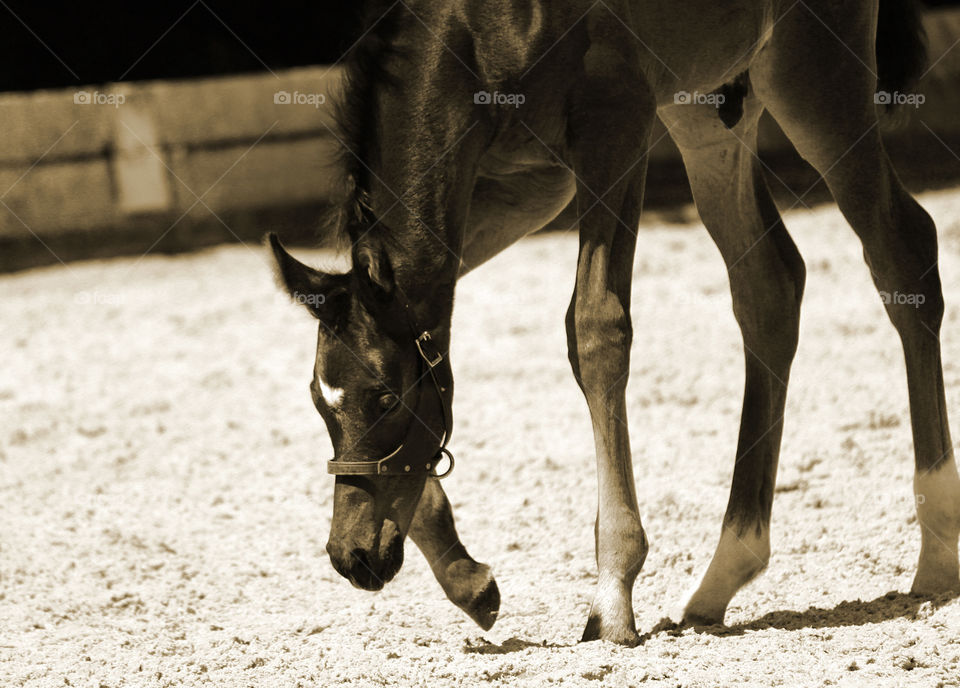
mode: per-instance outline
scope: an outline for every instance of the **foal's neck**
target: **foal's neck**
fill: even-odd
[[[460,270],[464,232],[479,159],[490,133],[488,122],[478,120],[476,106],[464,80],[464,60],[450,53],[450,45],[465,50],[462,27],[451,19],[455,4],[437,3],[426,16],[431,27],[399,10],[378,21],[359,44],[358,59],[351,59],[345,123],[352,175],[362,191],[368,221],[352,236],[355,256],[365,250],[386,253],[395,279],[426,323],[449,324],[455,283]]]
[[[450,124],[446,127],[437,127],[436,122],[426,123],[407,98],[393,96],[381,99],[380,130],[390,132],[389,144],[380,143],[370,177],[369,205],[373,228],[360,237],[354,249],[381,250],[388,256],[394,277],[424,322],[448,324],[452,309],[454,289],[460,269],[465,226],[474,184],[476,161],[479,156],[479,143],[471,123],[458,124],[457,117],[443,117],[439,120]]]

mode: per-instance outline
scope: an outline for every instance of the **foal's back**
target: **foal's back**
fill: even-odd
[[[776,18],[787,9],[781,0],[741,0],[719,3],[714,0],[606,0],[600,4],[593,0],[465,0],[455,13],[470,35],[480,76],[486,88],[519,88],[536,93],[542,85],[556,94],[577,73],[584,50],[600,36],[609,36],[613,45],[620,41],[640,44],[638,70],[655,91],[659,104],[671,104],[677,90],[711,92],[746,70],[772,34]],[[813,0],[810,5],[822,4],[825,0]]]

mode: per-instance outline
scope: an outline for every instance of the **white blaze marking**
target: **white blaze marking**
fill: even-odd
[[[329,406],[334,407],[339,406],[342,401],[344,394],[344,390],[341,388],[330,387],[318,374],[317,379],[323,399]]]

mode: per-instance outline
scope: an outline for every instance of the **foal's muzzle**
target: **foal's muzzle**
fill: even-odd
[[[395,524],[391,520],[386,520],[372,547],[367,548],[350,545],[344,546],[341,541],[335,543],[332,539],[326,546],[331,562],[335,570],[350,581],[356,587],[371,591],[379,590],[396,575],[402,566],[404,554],[403,547],[404,538]]]

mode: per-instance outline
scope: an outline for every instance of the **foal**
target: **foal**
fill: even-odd
[[[371,21],[348,61],[346,89],[339,120],[350,192],[338,215],[351,244],[353,268],[346,274],[325,274],[296,261],[271,237],[283,286],[305,303],[320,323],[312,392],[337,454],[329,469],[337,476],[328,553],[335,568],[359,587],[379,590],[400,568],[407,533],[425,553],[448,596],[485,628],[495,621],[500,598],[488,568],[471,559],[456,535],[448,502],[435,476],[436,464],[452,430],[449,340],[455,283],[467,272],[530,232],[553,222],[579,226],[580,246],[575,289],[566,318],[570,363],[588,404],[595,437],[599,492],[595,542],[599,581],[583,638],[637,644],[631,591],[648,549],[636,499],[625,406],[631,340],[630,285],[651,133],[659,116],[682,153],[698,210],[728,269],[735,315],[743,333],[746,383],[733,483],[716,554],[684,612],[688,624],[719,623],[733,595],[765,566],[770,555],[769,524],[789,372],[797,341],[805,268],[772,200],[756,155],[757,124],[765,108],[805,158],[819,171],[859,238],[878,290],[918,296],[909,306],[891,301],[885,308],[903,343],[908,379],[922,548],[912,590],[925,595],[959,591],[957,545],[960,528],[960,486],[948,431],[938,336],[943,312],[934,224],[900,184],[881,143],[875,93],[907,91],[922,68],[924,53],[917,11],[908,0],[863,1],[711,0],[410,0],[370,3]]]

